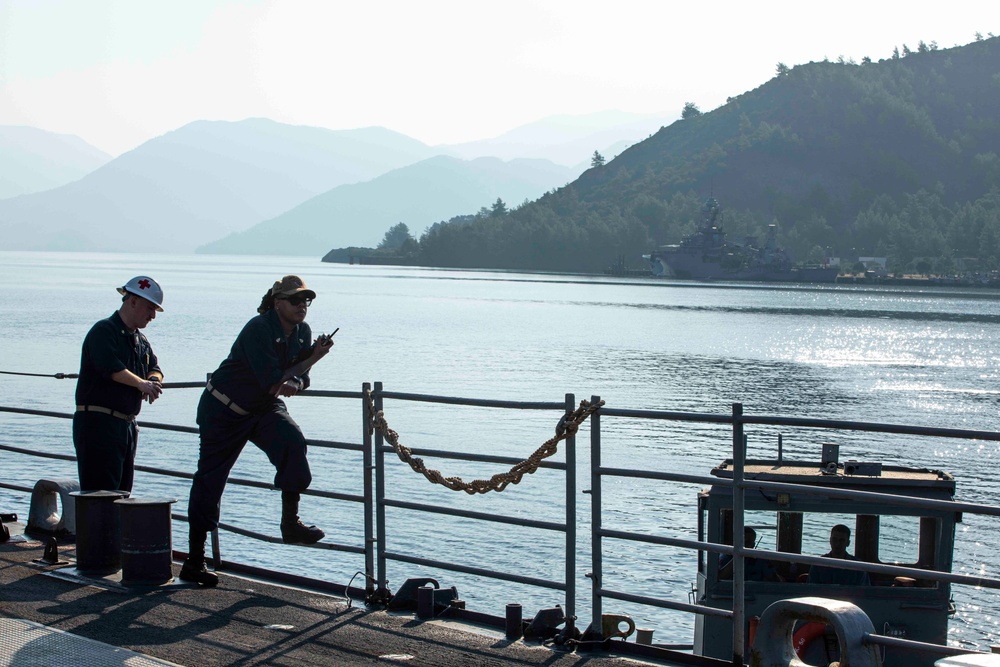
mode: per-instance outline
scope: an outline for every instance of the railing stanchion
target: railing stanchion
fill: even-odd
[[[596,411],[591,417],[591,487],[590,491],[592,512],[591,523],[591,556],[592,566],[590,574],[592,589],[592,611],[590,628],[591,632],[602,633],[602,599],[601,594],[603,561],[602,560],[602,543],[600,533],[602,526],[602,518],[601,509],[602,505],[601,482],[601,446],[600,413]],[[591,400],[592,404],[597,404],[600,400],[600,396],[592,396]]]
[[[388,585],[386,571],[386,538],[385,515],[385,475],[383,446],[384,440],[382,431],[376,431],[374,444],[375,466],[375,503],[377,539],[376,543],[377,553],[377,581],[379,591],[388,594]],[[383,410],[383,382],[375,382],[373,396],[374,405],[376,412]]]
[[[219,531],[217,527],[211,531],[212,539],[212,549],[213,569],[219,570],[221,567],[221,552],[219,540]]]
[[[374,531],[373,486],[372,478],[373,466],[372,437],[370,428],[371,418],[368,413],[368,398],[371,387],[371,383],[365,382],[362,386],[362,398],[361,403],[362,411],[363,475],[365,559],[365,567],[366,581],[365,588],[367,597],[371,598],[375,590],[374,581],[375,572],[374,561],[375,538]]]
[[[733,449],[733,544],[734,548],[733,589],[733,667],[741,667],[745,664],[744,657],[745,599],[744,595],[745,585],[745,554],[744,531],[745,520],[744,473],[746,448],[743,419],[743,407],[741,403],[732,403],[733,429],[732,441]]]
[[[575,448],[576,442],[575,435],[571,435],[566,440],[566,527],[565,542],[566,554],[565,558],[566,610],[566,636],[571,637],[575,635],[576,615],[576,496],[577,481],[576,476],[576,453]],[[571,413],[575,408],[575,395],[567,392],[565,399],[567,413]]]

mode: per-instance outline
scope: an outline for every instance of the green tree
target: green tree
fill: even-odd
[[[385,232],[384,238],[377,247],[378,250],[398,250],[408,241],[415,242],[408,227],[405,223],[400,222],[395,225]]]
[[[498,197],[494,203],[491,208],[490,215],[494,217],[506,215],[509,212],[506,205],[501,198]]]
[[[688,119],[700,116],[702,113],[696,104],[692,102],[685,102],[681,115],[682,119]]]
[[[782,76],[786,75],[790,72],[790,68],[783,62],[778,62],[776,68],[776,73],[778,76]]]
[[[591,162],[591,168],[601,167],[605,165],[605,160],[604,156],[600,154],[596,149],[592,155]]]

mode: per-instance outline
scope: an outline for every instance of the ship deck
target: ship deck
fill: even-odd
[[[339,665],[394,664],[457,666],[503,665],[562,667],[634,667],[638,661],[603,652],[576,653],[519,640],[510,642],[500,632],[447,622],[417,620],[413,614],[369,610],[356,600],[350,605],[343,597],[222,573],[217,589],[201,589],[176,578],[180,565],[174,564],[174,582],[153,588],[127,588],[106,579],[81,577],[72,566],[38,563],[44,552],[43,543],[15,538],[0,545],[0,666],[76,664],[85,667],[135,665],[235,666],[270,665]],[[72,563],[75,554],[72,545],[60,546],[59,559]]]

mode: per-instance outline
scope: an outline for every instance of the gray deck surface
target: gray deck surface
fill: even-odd
[[[0,617],[30,621],[68,634],[48,631],[28,623],[6,622],[0,627],[7,641],[0,642],[0,667],[69,664],[85,666],[163,664],[113,648],[117,647],[187,667],[270,665],[345,665],[384,664],[462,666],[542,665],[554,667],[635,667],[637,660],[610,656],[606,653],[571,653],[521,641],[510,642],[498,633],[477,633],[416,619],[411,615],[369,610],[357,602],[350,609],[343,598],[222,574],[217,589],[202,589],[182,582],[151,589],[131,589],[77,576],[74,568],[34,563],[43,556],[43,544],[33,541],[0,543]],[[73,563],[73,547],[63,546],[58,556]],[[77,658],[65,663],[67,654]],[[72,576],[53,576],[57,571]]]

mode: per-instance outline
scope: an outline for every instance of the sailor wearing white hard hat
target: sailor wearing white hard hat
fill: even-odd
[[[138,296],[149,301],[155,306],[155,310],[159,312],[163,312],[163,291],[159,284],[154,280],[147,276],[136,276],[129,281],[124,286],[117,288],[118,293],[124,295],[130,294]]]
[[[144,399],[152,402],[161,395],[163,374],[150,344],[141,331],[162,311],[163,291],[159,284],[150,277],[142,275],[133,278],[117,290],[123,296],[121,306],[109,317],[94,324],[83,342],[80,371],[76,389],[76,411],[73,422],[73,434],[82,491],[111,490],[132,491],[138,432],[135,420]]]

